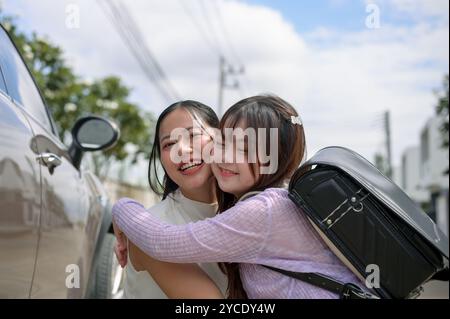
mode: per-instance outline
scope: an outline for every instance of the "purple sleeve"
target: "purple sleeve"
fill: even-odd
[[[130,240],[146,253],[155,258],[163,261],[185,263],[218,262],[257,263],[257,259],[264,246],[269,233],[271,215],[267,200],[263,196],[258,195],[237,204],[230,209],[212,218],[208,218],[197,222],[184,225],[172,225],[161,221],[146,210],[140,203],[128,198],[121,198],[113,207],[113,217],[117,225],[126,235]]]

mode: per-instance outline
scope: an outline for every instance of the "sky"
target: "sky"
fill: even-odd
[[[158,60],[170,82],[182,98],[202,101],[217,110],[218,102],[219,59],[216,51],[220,50],[237,69],[243,63],[246,72],[228,80],[239,80],[241,90],[225,89],[224,94],[225,109],[244,97],[261,93],[276,94],[290,102],[298,111],[304,121],[309,157],[324,146],[337,145],[349,147],[372,161],[376,152],[383,151],[384,139],[382,121],[383,112],[390,110],[392,125],[393,164],[398,165],[403,151],[410,146],[418,145],[420,132],[428,118],[433,115],[436,99],[433,90],[441,87],[442,78],[449,70],[449,0],[215,0],[122,0],[141,31],[145,42]],[[1,0],[5,13],[16,15],[20,29],[26,32],[36,31],[64,49],[66,61],[87,81],[109,75],[118,75],[132,90],[131,100],[157,115],[172,102],[163,98],[148,80],[106,16],[100,0]],[[79,11],[79,25],[75,28],[67,27],[68,8],[74,4]]]

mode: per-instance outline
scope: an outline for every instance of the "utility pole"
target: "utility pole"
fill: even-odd
[[[225,71],[224,73],[225,65],[225,60],[223,56],[220,56],[219,60],[219,74],[220,72],[219,79],[219,84],[218,103],[218,114],[217,114],[219,118],[222,116],[223,100],[223,90],[225,82]]]
[[[390,112],[386,111],[384,115],[384,120],[385,140],[386,144],[387,162],[387,176],[392,179],[392,154],[391,135],[390,116]]]
[[[223,111],[223,97],[225,88],[232,89],[239,89],[239,83],[236,79],[233,84],[230,86],[227,82],[227,76],[234,75],[234,76],[243,74],[246,71],[242,65],[237,71],[233,66],[229,65],[223,56],[220,56],[219,61],[219,81],[218,104],[218,113],[219,119],[222,115]]]

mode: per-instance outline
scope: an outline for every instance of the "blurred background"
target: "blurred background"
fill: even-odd
[[[232,104],[245,97],[261,93],[272,93],[280,96],[294,105],[304,121],[309,157],[324,146],[343,145],[362,154],[399,185],[433,218],[447,235],[449,210],[448,146],[449,0],[321,0],[315,1],[267,0],[38,0],[0,0],[0,21],[11,34],[31,69],[46,99],[63,139],[69,144],[71,124],[80,116],[90,113],[102,114],[115,120],[121,127],[122,135],[118,145],[106,153],[89,155],[92,167],[105,183],[113,200],[123,196],[136,197],[148,207],[158,199],[149,190],[147,179],[147,162],[152,143],[155,119],[164,108],[180,99],[195,99],[210,105],[220,115]],[[448,297],[448,285],[434,289],[436,295]]]

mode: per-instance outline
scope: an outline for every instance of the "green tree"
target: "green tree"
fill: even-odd
[[[127,101],[129,93],[129,89],[121,84],[120,78],[114,77],[108,77],[97,81],[86,87],[85,92],[80,101],[81,104],[92,113],[112,118],[118,123],[120,123],[121,131],[121,137],[115,147],[100,154],[94,154],[93,158],[95,166],[99,169],[95,172],[101,176],[105,176],[109,170],[111,159],[119,161],[123,161],[127,158],[131,159],[132,164],[136,163],[140,156],[148,158],[150,153],[154,122],[153,114],[143,111],[134,104]]]
[[[449,148],[449,76],[447,73],[444,77],[441,90],[435,92],[438,99],[438,102],[436,106],[436,114],[442,119],[442,123],[440,128],[442,136],[442,148]],[[449,174],[449,169],[444,172],[445,176]]]
[[[18,48],[35,79],[37,84],[41,91],[59,129],[60,136],[63,140],[74,123],[74,118],[83,114],[83,106],[78,103],[83,93],[85,86],[76,76],[71,68],[67,66],[63,58],[63,53],[60,48],[52,44],[46,39],[39,37],[34,33],[28,36],[18,30],[12,17],[4,17],[0,15],[0,21],[8,32]],[[65,108],[68,103],[77,106],[77,111],[65,116]]]
[[[57,125],[61,139],[67,143],[70,139],[70,131],[77,118],[89,114],[101,115],[114,120],[119,126],[121,130],[121,136],[116,146],[108,151],[93,154],[94,170],[103,180],[108,174],[110,165],[114,161],[122,161],[126,158],[130,158],[134,164],[141,155],[148,159],[152,140],[152,134],[155,120],[153,115],[140,109],[137,105],[128,101],[130,89],[124,85],[118,77],[112,76],[96,80],[92,83],[87,83],[74,73],[72,69],[65,61],[62,50],[47,39],[39,36],[35,33],[28,35],[18,29],[12,17],[3,15],[0,7],[0,21],[12,38],[24,58],[38,85]]]

